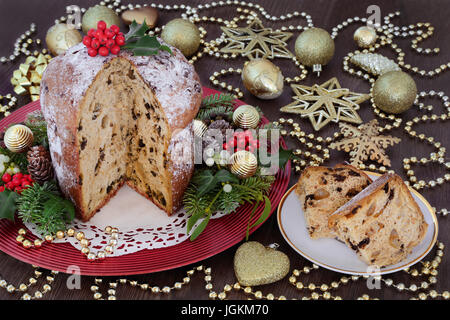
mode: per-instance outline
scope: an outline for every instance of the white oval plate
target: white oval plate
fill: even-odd
[[[436,216],[430,204],[416,191],[410,188],[413,197],[421,209],[428,226],[427,234],[422,242],[414,248],[411,254],[404,260],[398,264],[392,265],[376,270],[372,269],[358,258],[354,251],[347,247],[347,245],[335,239],[311,239],[308,233],[301,203],[294,191],[296,186],[294,184],[283,197],[279,205],[277,214],[278,224],[282,235],[292,248],[305,258],[309,260],[317,265],[327,269],[342,273],[354,275],[381,275],[395,272],[406,268],[422,260],[430,251],[436,242],[438,231],[438,224]],[[381,175],[376,173],[366,172],[374,181]]]

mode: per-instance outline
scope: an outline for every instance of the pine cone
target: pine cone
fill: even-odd
[[[203,137],[203,148],[211,147],[215,149],[220,149],[225,141],[227,137],[226,136],[227,132],[226,131],[227,129],[231,129],[233,128],[230,123],[224,120],[217,120],[213,122],[208,126],[208,130],[212,130],[217,129],[221,131],[222,135],[222,141],[218,141],[216,140],[217,136],[214,136],[213,131],[208,132],[207,130],[205,134]]]
[[[27,168],[31,176],[34,180],[40,184],[46,181],[52,180],[54,176],[54,172],[50,154],[43,146],[35,146],[31,147],[27,154],[28,166]]]

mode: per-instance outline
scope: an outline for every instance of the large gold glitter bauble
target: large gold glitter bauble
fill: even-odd
[[[90,29],[97,29],[97,25],[99,21],[104,21],[107,25],[108,29],[112,25],[120,26],[120,20],[119,16],[115,12],[115,11],[105,6],[99,5],[95,5],[97,6],[91,7],[87,10],[83,16],[82,21],[82,30],[86,35]]]
[[[255,286],[273,283],[282,279],[288,274],[290,267],[290,262],[288,257],[283,253],[269,247],[265,247],[260,243],[253,241],[248,241],[241,245],[236,251],[234,259],[234,270],[239,283],[244,286]]]
[[[31,129],[23,125],[14,125],[6,130],[4,137],[4,144],[11,152],[18,153],[26,151],[33,143],[34,138]]]
[[[274,99],[280,96],[283,92],[284,78],[280,69],[267,59],[262,58],[249,61],[245,63],[242,73],[242,78],[244,86],[254,95],[259,98],[265,100]]]
[[[375,43],[377,39],[377,35],[375,29],[371,27],[367,26],[362,26],[355,31],[354,35],[354,39],[358,46],[362,48],[367,48],[371,47]]]
[[[240,128],[245,129],[253,129],[257,128],[260,122],[260,115],[257,109],[254,107],[250,105],[242,105],[235,110],[233,114],[233,123]]]
[[[242,179],[252,177],[256,173],[258,165],[257,159],[255,155],[249,151],[241,150],[233,154],[230,159],[230,165],[229,165],[231,173]]]
[[[302,32],[298,37],[295,43],[295,50],[298,60],[303,64],[309,67],[313,67],[315,71],[320,71],[322,66],[326,65],[334,57],[335,47],[334,41],[326,30],[319,28],[311,28]]]
[[[416,84],[412,77],[402,71],[391,71],[386,73],[385,73],[378,78],[374,84],[372,92],[374,103],[380,109],[385,112],[393,114],[399,114],[409,109],[413,104],[417,95],[417,89]]]
[[[161,38],[167,43],[179,49],[184,55],[188,57],[195,53],[198,49],[200,44],[201,39],[199,30],[196,25],[191,22],[187,20],[181,19],[175,19],[166,24],[161,34]]]
[[[81,42],[82,41],[82,37],[79,31],[74,28],[62,23],[58,23],[49,29],[46,35],[46,43],[48,48],[53,55],[58,55],[63,54],[71,47]]]

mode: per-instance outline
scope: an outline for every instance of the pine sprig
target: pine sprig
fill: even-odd
[[[73,220],[75,215],[75,210],[73,205],[70,201],[63,198],[62,197],[57,189],[56,184],[52,182],[45,182],[42,186],[36,183],[31,187],[23,191],[21,197],[17,200],[18,208],[18,215],[23,221],[35,224],[39,233],[42,235],[55,235],[58,230],[65,230],[67,224]]]
[[[202,100],[201,108],[208,108],[217,107],[219,106],[231,108],[231,112],[235,102],[235,98],[230,94],[213,94],[206,97]]]

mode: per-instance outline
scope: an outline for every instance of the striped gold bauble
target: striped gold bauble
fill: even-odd
[[[193,127],[194,135],[197,137],[202,138],[204,134],[208,128],[206,124],[203,121],[195,119],[193,122]]]
[[[251,177],[256,173],[258,165],[256,156],[252,153],[248,151],[242,150],[233,154],[230,159],[230,171],[239,178],[243,179]]]
[[[14,125],[6,130],[4,137],[4,143],[7,148],[14,153],[18,153],[26,151],[33,143],[34,138],[31,129],[24,125]]]
[[[256,108],[250,105],[242,105],[235,110],[233,114],[233,123],[240,128],[245,129],[254,129],[258,126],[260,121],[260,117],[259,113]]]

